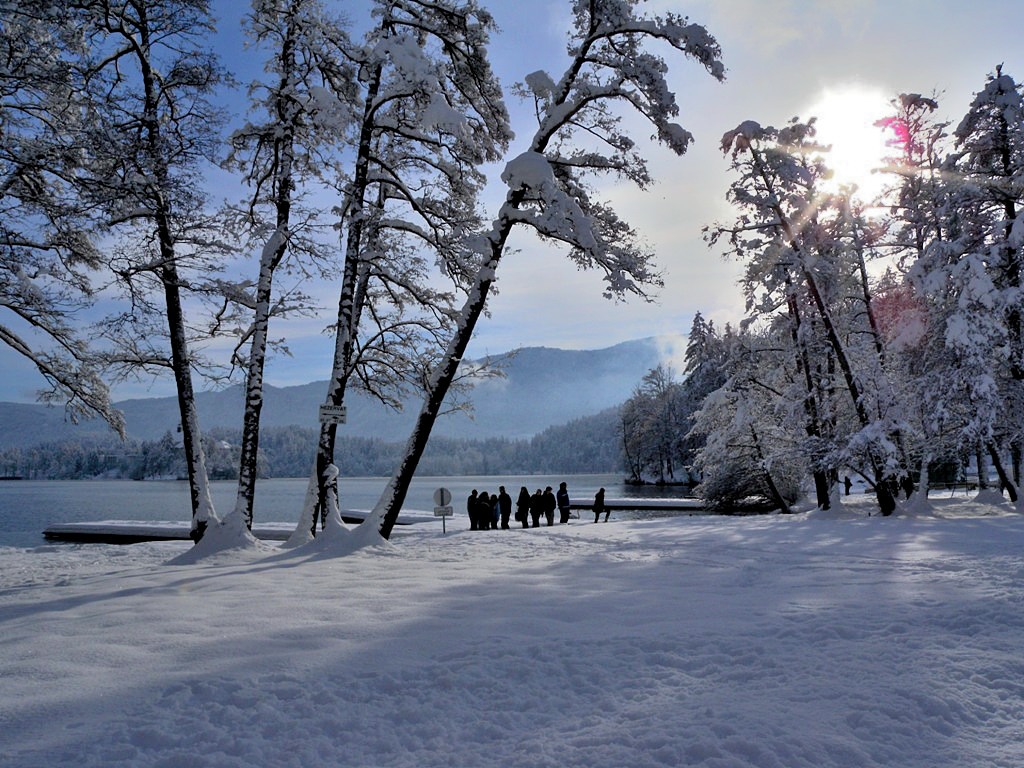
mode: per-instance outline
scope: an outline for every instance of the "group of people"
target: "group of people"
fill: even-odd
[[[512,513],[513,501],[504,486],[499,486],[498,493],[492,494],[474,489],[466,501],[471,530],[510,529],[510,519],[520,523],[523,528],[540,527],[542,516],[548,526],[553,526],[556,509],[559,514],[559,524],[566,524],[571,517],[571,505],[566,482],[561,482],[556,494],[549,485],[542,492],[539,488],[531,495],[526,487],[522,486],[515,503],[514,519]],[[608,522],[609,511],[604,502],[605,488],[600,488],[595,497],[593,507],[596,524],[603,513]]]

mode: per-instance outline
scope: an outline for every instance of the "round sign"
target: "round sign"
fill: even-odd
[[[448,506],[452,499],[452,495],[448,488],[440,487],[434,493],[433,498],[436,505],[440,507]]]

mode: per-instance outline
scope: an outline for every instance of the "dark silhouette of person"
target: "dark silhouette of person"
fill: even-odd
[[[478,530],[489,530],[491,527],[493,513],[489,496],[485,490],[478,495],[477,506]]]
[[[530,495],[526,487],[522,485],[516,504],[516,514],[515,519],[521,523],[523,528],[529,527]]]
[[[852,484],[851,480],[850,480],[849,476],[844,476],[843,484],[844,482],[845,495],[849,497]]]
[[[542,491],[538,488],[532,496],[530,500],[530,507],[529,509],[533,528],[539,527],[539,520],[544,508],[544,500],[542,495]]]
[[[557,506],[557,502],[551,487],[547,486],[545,489],[543,496],[543,509],[547,522],[547,526],[554,526],[554,513]]]
[[[500,527],[505,530],[509,529],[509,522],[511,515],[512,501],[504,486],[499,486],[499,494],[497,499],[500,516]]]
[[[569,495],[567,489],[567,483],[563,481],[560,484],[556,497],[557,506],[559,511],[559,524],[567,524],[571,516],[571,505]]]
[[[593,506],[593,510],[595,514],[595,523],[599,522],[600,514],[605,513],[605,522],[607,522],[610,510],[609,511],[605,505],[605,489],[601,487],[597,493],[596,493]]]
[[[478,492],[474,488],[467,500],[467,510],[470,522],[470,530],[478,530],[478,513],[477,508],[478,500],[477,496]]]

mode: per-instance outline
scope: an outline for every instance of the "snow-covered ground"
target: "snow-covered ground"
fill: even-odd
[[[193,565],[165,564],[190,546],[183,542],[129,545],[56,545],[0,552],[0,766],[286,767],[291,766],[525,767],[682,766],[770,768],[1024,766],[1024,520],[1008,508],[960,502],[938,503],[936,516],[870,519],[851,506],[832,516],[693,517],[478,532],[426,524],[397,529],[392,544],[360,550],[346,557],[227,552]]]

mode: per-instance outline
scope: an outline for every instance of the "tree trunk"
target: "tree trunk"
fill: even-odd
[[[791,509],[779,491],[770,472],[767,467],[767,462],[761,447],[757,433],[752,424],[749,427],[755,449],[768,486],[770,495],[773,501],[780,509],[785,514],[792,514]]]
[[[1018,490],[1016,486],[1007,474],[1003,466],[1001,458],[995,444],[990,442],[987,446],[988,450],[1000,481],[1001,490],[1005,488],[1011,502],[1016,503],[1018,499]]]
[[[150,32],[145,7],[143,3],[139,8],[139,29],[140,51],[138,58],[144,89],[144,110],[143,121],[148,153],[155,181],[153,200],[161,265],[159,274],[164,288],[169,335],[189,484],[192,513],[191,538],[198,543],[209,524],[217,520],[210,495],[202,439],[195,402],[190,363],[170,215],[164,193],[169,187],[167,160],[163,155],[157,106],[156,77],[148,58],[150,51]]]
[[[198,543],[209,524],[217,521],[210,493],[201,434],[196,407],[177,275],[172,254],[161,271],[165,294],[166,309],[179,412],[189,485],[192,514],[190,537]],[[161,248],[165,238],[161,232]]]
[[[243,515],[247,528],[251,529],[257,467],[260,421],[263,399],[264,372],[269,326],[270,305],[274,270],[285,252],[287,240],[287,212],[283,223],[279,212],[279,228],[265,246],[256,293],[256,310],[246,380],[246,392],[235,512]]]
[[[274,273],[287,250],[294,183],[292,176],[295,120],[299,114],[294,104],[295,36],[295,1],[288,8],[288,28],[281,42],[281,80],[275,100],[275,111],[282,134],[275,141],[274,161],[271,171],[275,190],[276,228],[261,253],[252,338],[246,378],[246,394],[235,512],[243,516],[247,528],[251,530],[256,479],[265,364]]]
[[[786,283],[788,293],[787,302],[787,309],[790,319],[790,334],[797,356],[796,362],[798,370],[803,374],[805,393],[803,403],[806,416],[805,431],[814,442],[821,439],[820,419],[814,383],[811,377],[809,357],[806,348],[806,344],[800,332],[802,321],[791,280],[787,274]],[[815,489],[817,507],[827,511],[832,506],[828,480],[825,470],[819,466],[816,457],[812,457],[812,474]]]
[[[374,510],[381,534],[385,539],[389,538],[407,493],[408,488],[439,412],[444,398],[456,376],[464,354],[478,319],[484,308],[493,279],[483,275],[493,275],[502,254],[512,224],[508,222],[491,247],[491,258],[486,267],[478,273],[478,282],[464,305],[458,327],[441,363],[433,370],[428,393],[409,439],[402,459]]]
[[[1015,441],[1011,445],[1011,460],[1012,474],[1015,485],[1019,488],[1021,484],[1021,471],[1022,453],[1020,443]]]
[[[357,304],[358,285],[366,273],[362,258],[362,236],[366,203],[365,197],[369,182],[369,166],[375,126],[373,109],[380,86],[382,69],[379,64],[375,69],[368,85],[352,190],[353,208],[349,213],[349,222],[346,235],[345,262],[338,306],[338,315],[332,371],[325,400],[326,405],[343,405],[348,379],[351,373],[356,337],[362,306]],[[337,479],[327,479],[327,468],[334,463],[337,423],[321,424],[314,470],[318,486],[318,503],[311,512],[312,519],[299,518],[298,527],[316,531],[317,509],[322,522],[325,516],[327,495],[330,490],[340,499],[336,486]]]

